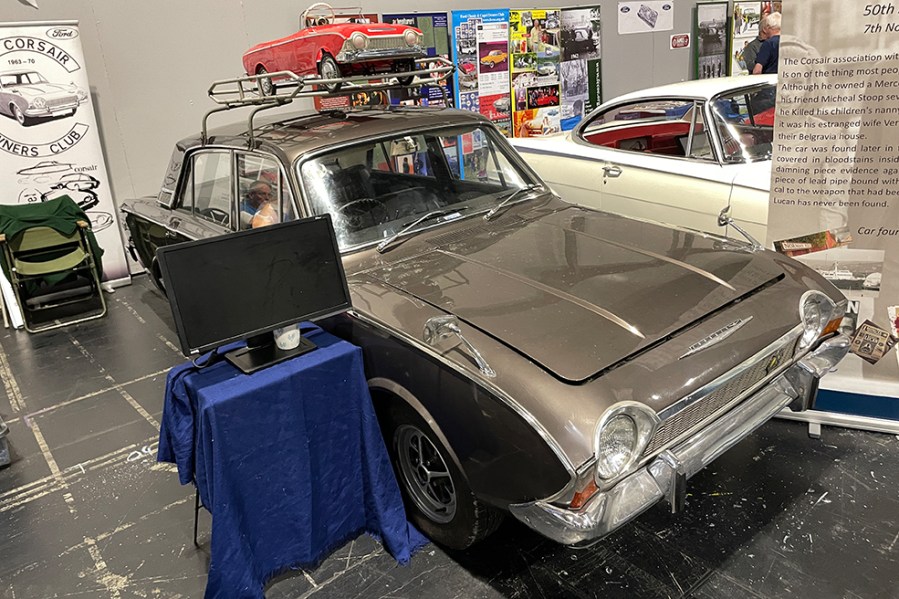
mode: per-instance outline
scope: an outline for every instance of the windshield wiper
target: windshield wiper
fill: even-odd
[[[491,220],[500,210],[525,193],[544,188],[543,184],[530,184],[526,186],[515,190],[510,193],[498,204],[487,212],[484,217],[484,220]]]
[[[376,247],[378,252],[382,253],[396,240],[404,234],[410,232],[413,228],[422,223],[432,219],[451,214],[467,209],[464,205],[463,207],[458,207],[431,211],[412,221],[404,225],[394,234],[380,242]]]

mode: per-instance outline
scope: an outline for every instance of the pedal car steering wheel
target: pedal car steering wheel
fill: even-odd
[[[324,24],[332,24],[336,22],[336,15],[332,6],[323,2],[318,2],[309,6],[301,15],[301,23],[304,28],[309,26],[309,15],[316,9],[327,9],[330,13],[330,17],[325,17],[328,22]],[[324,23],[313,22],[313,25],[321,25]]]

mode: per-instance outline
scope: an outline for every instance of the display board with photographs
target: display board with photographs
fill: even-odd
[[[561,62],[559,67],[561,83],[561,130],[566,131],[574,128],[587,112],[601,103],[601,33],[600,6],[590,7],[567,8],[561,9]]]
[[[518,137],[545,136],[561,132],[561,96],[560,73],[561,39],[561,12],[557,10],[510,10],[509,27],[511,59],[512,111],[513,136]]]
[[[434,13],[419,13],[383,14],[381,18],[383,23],[408,25],[413,26],[422,31],[423,37],[423,45],[429,58],[434,57],[450,58],[448,14],[442,11]],[[410,87],[398,90],[389,90],[390,104],[415,105],[434,105],[439,106],[452,105],[454,96],[452,78],[449,78],[439,85],[416,87]]]
[[[753,2],[734,2],[731,27],[731,50],[730,75],[750,74],[754,63],[754,57],[762,40],[754,41],[758,37],[762,12],[762,2],[757,1]],[[753,64],[748,64],[746,60],[752,60]]]
[[[453,11],[451,32],[453,57],[457,70],[456,107],[476,112],[485,116],[507,135],[511,134],[511,114],[509,56],[509,11],[504,9]]]
[[[729,58],[728,43],[729,39],[728,30],[728,20],[729,6],[728,2],[711,2],[697,4],[695,12],[696,17],[694,29],[695,45],[695,79],[705,79],[724,76],[728,74]]]

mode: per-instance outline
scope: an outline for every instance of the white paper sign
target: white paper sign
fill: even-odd
[[[619,35],[673,30],[674,14],[674,0],[646,0],[644,1],[624,1],[618,3],[618,31]]]
[[[130,279],[128,267],[99,137],[77,22],[0,23],[0,185],[4,191],[0,202],[25,204],[44,201],[68,195],[87,212],[99,244],[103,249],[104,281],[116,282]]]

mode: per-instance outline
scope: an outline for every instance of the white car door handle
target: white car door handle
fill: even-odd
[[[605,166],[603,168],[604,176],[614,178],[619,177],[622,173],[622,169],[618,166]]]

